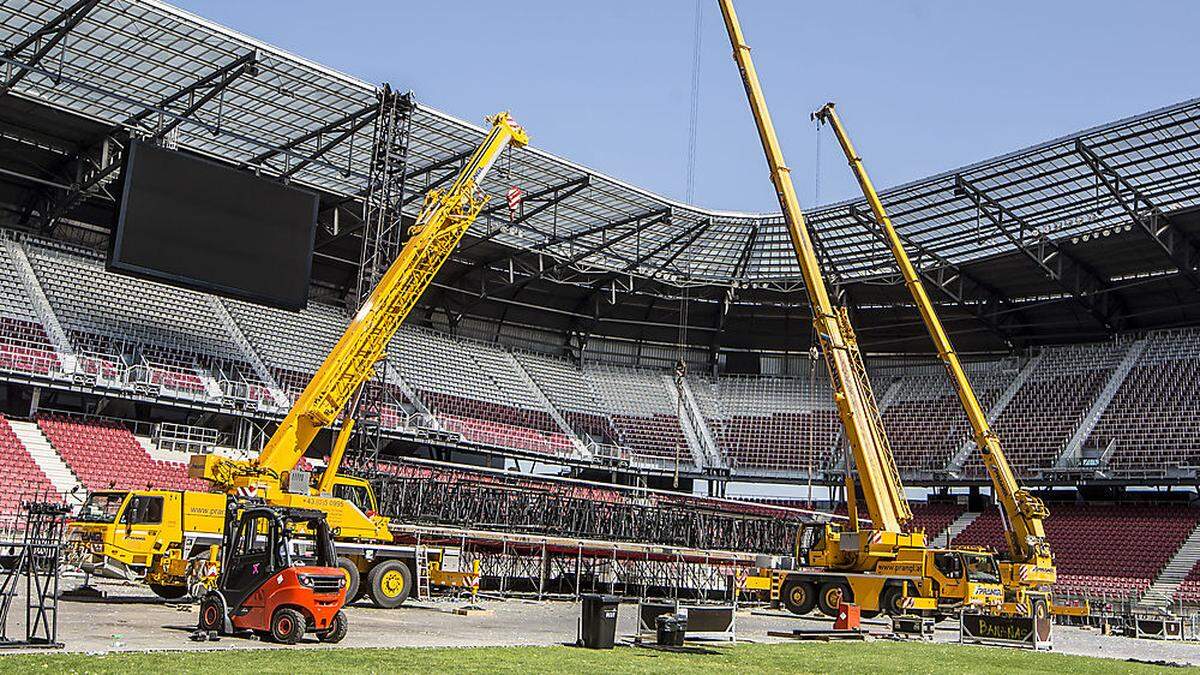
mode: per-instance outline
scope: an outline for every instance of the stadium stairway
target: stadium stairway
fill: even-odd
[[[1039,353],[1028,360],[1006,389],[987,412],[986,417],[989,425],[994,424],[999,417],[1013,400],[1018,392],[1022,388],[1039,366],[1043,355]],[[951,459],[948,467],[952,474],[961,474],[969,458],[973,456],[977,449],[976,441],[973,436],[963,442],[959,449]]]
[[[1066,445],[1056,463],[1057,467],[1066,467],[1079,458],[1084,443],[1091,434],[1105,410],[1106,410],[1137,361],[1146,348],[1148,340],[1143,337],[1133,342],[1117,367],[1113,371],[1107,383]]]
[[[957,537],[981,515],[981,512],[965,511],[943,531],[926,541],[939,546],[948,541],[952,542]]]
[[[54,448],[36,423],[22,420],[8,419],[9,425],[26,450],[49,480],[56,491],[63,495],[69,505],[81,504],[86,494],[81,482]]]
[[[571,426],[549,399],[541,388],[526,369],[523,363],[507,351],[504,355],[506,362],[510,363],[513,370],[524,383],[563,433],[569,440],[577,455],[584,458],[591,458],[591,453],[579,438]]]
[[[1170,605],[1176,592],[1193,568],[1200,560],[1200,524],[1198,524],[1139,601],[1137,608],[1147,610],[1165,609]]]

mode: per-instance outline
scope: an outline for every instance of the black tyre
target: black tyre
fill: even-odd
[[[817,597],[817,590],[814,584],[810,581],[794,578],[788,578],[781,587],[781,594],[784,605],[792,614],[803,615],[810,613],[816,605]]]
[[[1039,597],[1029,599],[1030,609],[1030,615],[1037,619],[1048,619],[1050,616],[1050,612],[1049,605],[1045,598]]]
[[[344,612],[339,610],[335,616],[333,627],[328,630],[318,634],[318,638],[321,642],[330,643],[338,643],[346,636],[348,629],[348,621]]]
[[[881,593],[880,600],[880,609],[884,612],[891,616],[897,616],[905,614],[907,610],[902,606],[903,596],[903,589],[899,586],[889,586]]]
[[[306,620],[303,614],[295,609],[285,607],[277,609],[272,617],[270,626],[271,638],[275,641],[283,644],[294,645],[302,639],[306,630]]]
[[[388,560],[375,565],[368,574],[368,586],[367,591],[374,604],[378,607],[388,609],[398,607],[409,597],[412,586],[412,572],[404,562],[397,560]]]
[[[817,597],[817,606],[822,613],[830,617],[836,617],[839,603],[844,602],[853,602],[853,596],[850,587],[845,582],[837,581],[830,581],[821,585]]]
[[[211,632],[215,631],[218,632],[222,631],[224,627],[224,618],[223,605],[216,597],[208,596],[201,600],[198,624],[200,630]]]
[[[339,556],[336,562],[336,566],[342,570],[346,578],[346,604],[349,604],[360,597],[361,574],[353,561],[343,556]]]
[[[187,586],[180,586],[157,584],[148,584],[151,590],[159,597],[170,601],[179,600],[187,596],[189,592]]]

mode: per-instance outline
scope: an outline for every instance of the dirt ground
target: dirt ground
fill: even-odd
[[[348,608],[349,635],[338,647],[441,647],[551,645],[574,643],[578,635],[579,603],[569,601],[501,600],[485,599],[480,602],[487,612],[463,617],[452,612],[463,602],[444,600],[407,604],[400,610],[381,610],[364,603]],[[190,639],[198,618],[196,606],[163,602],[140,585],[102,582],[96,584],[109,594],[107,600],[94,602],[62,600],[58,620],[59,637],[67,651],[100,653],[112,651],[282,648],[250,638],[224,637],[216,642],[197,642]],[[1200,666],[1200,643],[1167,642],[1100,635],[1098,631],[1055,626],[1054,650],[1063,653],[1149,661],[1166,661]],[[787,640],[768,636],[767,631],[830,628],[828,619],[800,618],[774,611],[741,609],[736,618],[738,641],[770,643]],[[618,639],[633,640],[636,628],[636,603],[622,604],[618,614]],[[23,636],[23,599],[14,602],[8,635]],[[942,643],[958,640],[957,625],[951,620],[939,625],[934,639]],[[863,621],[868,630],[884,639],[890,632],[889,623],[882,620]],[[329,648],[309,639],[304,648]]]

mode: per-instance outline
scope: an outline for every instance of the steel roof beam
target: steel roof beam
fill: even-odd
[[[1123,175],[1111,167],[1096,153],[1081,140],[1076,140],[1075,149],[1084,159],[1089,168],[1136,225],[1155,244],[1157,249],[1196,289],[1200,291],[1200,274],[1196,269],[1198,256],[1195,242],[1187,235],[1174,226],[1166,214]]]
[[[1032,261],[1041,273],[1070,295],[1104,327],[1110,331],[1118,331],[1123,327],[1126,310],[1119,297],[1110,292],[1112,285],[1077,257],[1063,249],[1049,237],[972,183],[960,175],[955,177],[956,191],[971,201],[982,214],[1023,254]]]
[[[503,292],[510,290],[518,290],[537,280],[564,270],[597,253],[643,231],[649,227],[670,218],[672,209],[666,208],[645,215],[645,220],[641,222],[636,218],[627,222],[606,225],[605,230],[631,224],[635,224],[630,229],[611,238],[607,238],[570,257],[547,268],[543,268],[529,276],[511,281],[495,289],[486,291],[468,306],[468,310]]]
[[[910,253],[914,267],[925,283],[930,284],[962,309],[976,318],[1008,346],[1013,345],[1013,331],[1021,327],[1013,325],[1016,306],[1000,292],[977,279],[958,266],[942,256],[903,236],[898,234],[906,249]],[[871,215],[864,213],[852,205],[849,210],[850,216],[868,232],[887,245],[886,236]]]
[[[316,129],[305,133],[290,140],[281,146],[267,150],[243,163],[243,167],[250,165],[260,165],[280,154],[293,150],[306,143],[315,140],[321,146],[321,141],[325,135],[339,132],[339,142],[368,124],[374,119],[374,114],[378,111],[379,103],[375,102]],[[308,161],[319,156],[313,154]],[[349,133],[345,133],[345,127],[349,128]]]
[[[58,14],[43,26],[29,35],[21,41],[3,52],[3,58],[13,59],[30,46],[40,43],[38,47],[25,61],[24,66],[16,66],[17,72],[12,74],[0,87],[0,96],[6,94],[29,75],[33,67],[38,65],[55,46],[61,41],[99,4],[99,0],[79,0]]]
[[[48,206],[41,218],[40,229],[45,233],[51,233],[59,220],[69,214],[95,190],[107,184],[124,164],[123,152],[106,153],[111,136],[119,134],[125,127],[137,126],[154,112],[147,109],[128,118],[123,124],[112,127],[99,143],[99,152],[102,162],[93,162],[94,167],[91,171],[83,170],[71,189],[55,198],[50,198],[47,193],[35,196],[33,203],[44,197]],[[192,101],[184,112],[167,124],[144,138],[149,141],[156,142],[162,140],[185,119],[190,117],[244,74],[257,74],[257,52],[251,51],[162,100],[159,107],[163,109],[203,89],[207,89],[204,95]],[[88,152],[84,151],[69,158],[63,166],[74,163],[83,169]]]
[[[521,213],[508,220],[504,225],[511,226],[520,224],[549,209],[586,188],[590,185],[591,176],[585,175],[538,191],[524,198],[523,203],[534,202],[535,206],[529,210],[522,209]],[[497,228],[460,248],[460,254],[493,239],[496,235],[504,230]],[[492,215],[506,208],[507,204],[499,204],[483,210],[484,215]]]
[[[703,218],[693,229],[683,229],[674,236],[643,254],[627,265],[620,271],[608,272],[594,282],[591,289],[577,304],[573,313],[577,316],[566,333],[590,336],[592,330],[602,317],[598,305],[591,314],[586,315],[588,322],[585,330],[582,311],[593,303],[603,289],[604,284],[632,271],[668,248],[675,247],[668,259],[649,276],[650,281],[655,279],[660,272],[709,229],[714,223],[713,218]],[[618,304],[611,305],[614,309],[620,305]]]

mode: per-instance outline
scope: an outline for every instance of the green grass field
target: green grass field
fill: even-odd
[[[606,653],[565,647],[472,648],[456,649],[339,649],[333,650],[287,649],[106,655],[42,654],[0,656],[0,672],[179,673],[283,673],[464,672],[683,673],[713,671],[752,673],[904,672],[909,673],[1142,673],[1161,672],[1163,668],[1114,660],[979,647],[877,642],[863,643],[748,645],[715,648],[717,655],[686,655],[623,647]],[[1199,668],[1172,672],[1200,672]]]

